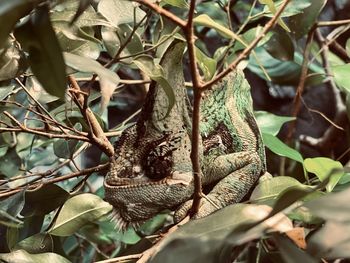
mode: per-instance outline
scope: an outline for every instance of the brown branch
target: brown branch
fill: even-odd
[[[87,97],[82,94],[79,86],[75,79],[71,76],[67,76],[72,87],[71,93],[85,120],[88,124],[90,128],[89,136],[92,140],[107,156],[111,157],[114,153],[114,149],[112,145],[108,140],[103,131],[94,114],[91,110],[87,105]]]
[[[65,134],[60,134],[48,133],[45,129],[39,128],[29,128],[20,123],[16,118],[6,111],[2,113],[6,116],[11,120],[18,126],[16,127],[11,126],[4,127],[0,127],[0,133],[5,132],[21,132],[33,134],[43,136],[49,138],[57,138],[68,139],[72,139],[90,142],[90,139],[85,136],[76,135],[64,133]]]
[[[207,89],[211,87],[213,85],[218,82],[233,70],[236,68],[239,63],[240,62],[248,56],[250,52],[254,49],[261,39],[273,28],[283,11],[291,0],[285,0],[285,1],[280,7],[273,17],[272,18],[264,27],[261,33],[248,45],[226,69],[217,75],[211,80],[205,83],[200,87],[203,89]]]
[[[318,138],[314,138],[309,136],[301,136],[300,139],[303,142],[311,146],[315,147],[319,150],[325,155],[329,156],[334,144],[340,136],[344,134],[344,131],[340,130],[338,126],[344,126],[348,123],[348,119],[345,106],[342,100],[340,92],[335,83],[333,78],[329,78],[326,83],[326,84],[333,93],[335,98],[335,102],[336,112],[334,120],[334,125],[329,126],[329,127],[325,132],[322,137]],[[322,63],[325,70],[327,76],[333,76],[330,65],[328,58],[329,49],[326,41],[322,35],[319,29],[316,29],[316,39],[321,49],[321,53]]]
[[[187,23],[185,28],[183,29],[186,37],[187,43],[191,74],[193,86],[194,98],[193,104],[192,125],[191,155],[192,166],[193,170],[194,182],[194,189],[193,202],[192,207],[190,211],[190,217],[194,216],[198,211],[200,207],[200,203],[202,195],[201,169],[200,164],[200,156],[199,152],[200,134],[199,128],[200,118],[200,103],[201,99],[200,80],[200,76],[198,72],[197,63],[195,53],[195,37],[194,32],[193,21],[195,10],[196,0],[191,0]]]
[[[149,0],[133,0],[133,1],[141,4],[151,9],[157,13],[167,18],[182,28],[185,28],[187,24],[186,22],[172,13],[163,8]]]
[[[313,41],[313,38],[316,27],[314,27],[309,31],[308,35],[303,55],[303,62],[301,68],[301,73],[299,82],[294,100],[294,105],[293,109],[292,114],[293,117],[297,117],[298,114],[300,110],[301,100],[302,95],[304,90],[305,84],[307,77],[309,61],[309,57],[311,49],[311,45]],[[290,141],[294,132],[295,128],[296,122],[291,122],[289,126],[287,138],[287,141]]]
[[[80,171],[68,174],[50,179],[47,180],[43,182],[37,183],[33,185],[30,185],[29,188],[25,187],[20,187],[12,190],[4,191],[0,194],[0,198],[7,197],[15,194],[19,192],[24,190],[26,191],[30,191],[36,189],[36,190],[46,185],[55,183],[69,179],[80,176],[85,175],[91,174],[91,173],[104,171],[108,169],[110,164],[109,163],[105,163],[94,167],[84,169]]]
[[[336,26],[348,24],[350,24],[350,19],[345,19],[347,20],[343,20],[327,21],[321,21],[316,24],[317,27],[335,26]]]

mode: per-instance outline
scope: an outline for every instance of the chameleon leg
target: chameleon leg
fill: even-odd
[[[203,198],[200,209],[195,218],[200,218],[208,215],[219,209],[234,203],[238,203],[247,193],[259,177],[261,172],[261,160],[258,154],[253,152],[240,152],[218,156],[210,162],[207,167],[211,167],[204,172],[203,180],[210,181],[210,178],[220,178],[218,182],[208,195]],[[176,222],[185,217],[192,205],[192,199],[180,207],[175,213],[175,220]]]

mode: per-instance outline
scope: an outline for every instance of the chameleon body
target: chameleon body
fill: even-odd
[[[168,113],[169,100],[164,91],[159,84],[152,84],[139,118],[136,124],[126,129],[121,136],[115,146],[116,152],[115,157],[111,161],[111,168],[105,179],[105,199],[114,206],[114,218],[122,229],[129,225],[137,226],[165,209],[175,209],[175,220],[177,221],[185,217],[192,204],[191,198],[194,190],[192,168],[190,156],[191,146],[191,112],[185,88],[182,66],[182,59],[184,44],[179,41],[171,45],[165,53],[160,63],[163,68],[165,76],[172,87],[175,95],[174,105]],[[253,115],[252,101],[250,93],[250,88],[241,71],[234,71],[209,90],[205,91],[201,110],[200,143],[202,178],[203,186],[212,186],[203,201],[196,217],[203,217],[223,207],[240,201],[253,185],[260,175],[265,172],[265,155],[260,133]]]

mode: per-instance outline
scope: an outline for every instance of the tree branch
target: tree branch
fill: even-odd
[[[272,18],[264,27],[261,33],[250,43],[226,69],[217,75],[216,76],[216,77],[209,81],[205,83],[200,87],[203,89],[207,89],[211,87],[213,85],[218,82],[233,70],[234,70],[241,61],[246,58],[249,54],[256,46],[259,42],[266,34],[268,32],[273,28],[277,21],[280,16],[288,4],[291,0],[285,0],[284,2]]]
[[[89,134],[93,142],[105,153],[110,157],[114,155],[114,149],[112,145],[108,140],[103,131],[94,114],[91,110],[87,105],[87,98],[83,95],[79,86],[75,79],[70,75],[68,78],[72,87],[71,93],[82,114],[87,122],[90,128],[90,132]]]
[[[148,7],[153,10],[157,13],[167,18],[182,28],[185,28],[187,23],[183,20],[172,13],[163,8],[156,4],[148,0],[133,0],[133,1],[141,4]]]

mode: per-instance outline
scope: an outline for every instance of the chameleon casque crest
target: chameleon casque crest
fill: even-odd
[[[137,123],[124,131],[115,145],[115,155],[111,160],[111,166],[104,183],[106,200],[114,206],[114,218],[122,229],[129,225],[136,226],[151,218],[163,210],[168,209],[175,209],[175,221],[179,221],[187,215],[192,203],[191,199],[194,190],[192,168],[190,157],[191,145],[191,107],[189,103],[184,82],[182,63],[183,52],[185,43],[174,41],[164,54],[160,64],[164,71],[166,78],[173,89],[175,96],[174,105],[168,113],[169,100],[160,84],[152,83]],[[200,124],[201,146],[200,152],[203,186],[210,186],[208,193],[202,200],[201,206],[196,217],[200,218],[228,205],[239,202],[247,193],[257,180],[266,170],[264,147],[258,127],[254,118],[249,84],[246,80],[242,71],[237,70],[232,72],[211,88],[203,92],[203,100],[201,106],[201,120]]]

